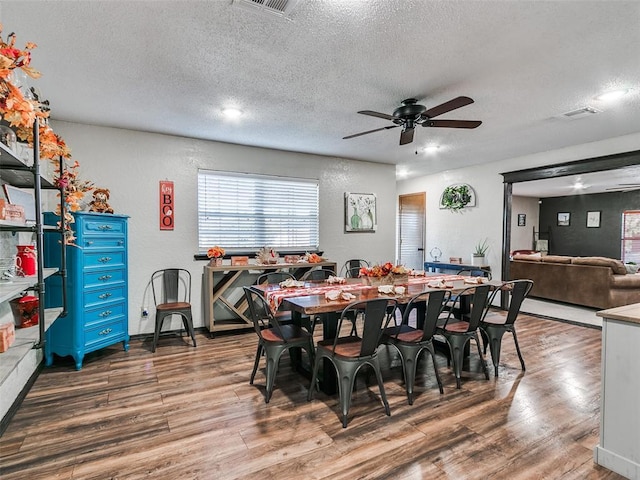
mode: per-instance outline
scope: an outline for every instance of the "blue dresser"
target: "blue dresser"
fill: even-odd
[[[53,361],[53,355],[66,356],[70,355],[74,358],[76,369],[80,371],[85,354],[122,341],[125,352],[129,347],[128,320],[127,228],[127,216],[110,214],[77,212],[73,214],[75,221],[71,226],[76,236],[76,246],[66,246],[67,282],[67,314],[56,319],[46,332],[45,363],[49,367]],[[60,234],[45,234],[44,255],[45,266],[61,269]],[[62,283],[59,275],[48,278],[45,285],[46,308],[62,306]],[[45,216],[45,225],[55,225],[60,218],[49,211]]]

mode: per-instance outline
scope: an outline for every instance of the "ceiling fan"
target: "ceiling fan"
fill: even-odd
[[[606,191],[630,191],[640,189],[640,183],[619,183],[618,182],[617,187],[605,188]]]
[[[463,96],[458,97],[427,110],[425,106],[417,103],[417,99],[411,98],[402,101],[401,106],[395,109],[392,115],[390,115],[369,110],[358,111],[357,113],[381,118],[392,121],[395,124],[343,137],[343,139],[348,139],[375,132],[394,128],[398,127],[402,127],[399,144],[402,145],[412,143],[414,136],[415,127],[419,125],[426,127],[464,128],[471,129],[478,127],[482,123],[481,121],[459,120],[432,120],[433,118],[451,111],[473,103],[473,99]]]

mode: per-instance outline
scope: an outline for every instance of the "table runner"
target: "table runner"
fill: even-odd
[[[304,296],[323,295],[332,290],[339,290],[347,292],[369,289],[377,289],[377,286],[364,285],[363,283],[348,283],[344,284],[320,285],[317,286],[300,288],[283,288],[275,290],[270,290],[265,293],[265,297],[272,311],[276,312],[285,298]],[[425,284],[429,282],[442,280],[449,281],[463,280],[464,276],[448,274],[433,275],[409,277],[408,285]]]

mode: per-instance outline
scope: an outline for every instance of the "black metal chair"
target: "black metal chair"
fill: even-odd
[[[261,292],[250,287],[243,287],[248,304],[254,329],[258,337],[258,342],[253,370],[250,379],[250,384],[253,384],[260,360],[263,352],[266,358],[266,388],[265,403],[269,403],[272,393],[279,362],[282,353],[294,347],[304,348],[309,357],[310,364],[313,364],[314,356],[313,338],[307,331],[296,325],[282,325],[272,313],[267,302]]]
[[[257,279],[255,283],[259,285],[264,283],[271,284],[277,284],[288,279],[297,280],[293,274],[287,272],[283,272],[277,271],[279,272],[269,272],[261,274]]]
[[[454,307],[448,310],[446,316],[441,319],[442,323],[437,328],[436,333],[445,337],[449,348],[458,390],[461,386],[461,375],[465,346],[471,339],[475,340],[483,371],[488,381],[489,375],[478,337],[478,329],[488,304],[489,295],[491,286],[486,284],[467,288],[457,293]],[[471,295],[471,309],[467,320],[454,318],[454,312],[462,310],[459,305],[465,295]]]
[[[479,267],[477,268],[470,268],[460,269],[457,273],[457,275],[474,277],[483,276],[490,280],[492,279],[492,275],[490,270],[484,269]]]
[[[435,332],[438,319],[451,295],[450,291],[441,290],[429,293],[421,293],[411,298],[404,310],[401,324],[387,328],[384,332],[381,343],[394,346],[399,352],[402,362],[405,385],[409,405],[413,404],[413,393],[418,359],[421,352],[427,351],[431,357],[440,393],[443,394],[443,387],[436,363],[434,346],[432,340]],[[414,309],[421,318],[416,318],[416,328],[409,326],[409,317]]]
[[[165,318],[175,315],[180,315],[185,329],[189,334],[193,342],[193,346],[196,347],[196,343],[192,319],[191,300],[191,274],[187,269],[174,268],[158,270],[151,275],[151,281],[152,293],[156,311],[155,322],[155,330],[152,348],[152,352],[155,352],[163,324]]]
[[[506,316],[488,310],[480,324],[480,328],[488,340],[484,344],[485,355],[489,344],[495,376],[498,377],[498,368],[500,357],[502,337],[506,331],[512,333],[516,349],[521,365],[522,371],[525,371],[525,363],[522,356],[518,342],[515,327],[515,322],[518,316],[522,304],[524,300],[529,294],[533,286],[534,281],[525,279],[504,282],[502,286],[494,291],[490,297],[489,304],[491,304],[494,297],[504,291],[508,291],[510,295],[509,306]]]
[[[351,259],[346,261],[341,270],[342,275],[347,278],[357,278],[359,275],[360,268],[365,267],[369,267],[370,265],[368,261],[361,259]]]
[[[366,364],[372,367],[376,376],[386,415],[390,417],[390,411],[385,392],[377,354],[380,340],[384,329],[388,327],[391,317],[388,312],[395,311],[397,303],[394,299],[376,298],[375,299],[353,302],[343,310],[339,319],[337,329],[338,333],[334,339],[321,340],[317,344],[312,379],[308,394],[308,402],[312,399],[320,364],[324,358],[328,359],[336,369],[338,378],[339,401],[342,412],[342,427],[346,428],[352,393],[356,376],[361,367]],[[341,329],[343,321],[348,318],[349,313],[361,312],[363,320],[362,336],[353,335],[341,336]]]
[[[330,269],[321,268],[317,269],[313,269],[306,272],[301,278],[301,280],[306,281],[320,281],[328,279],[331,276],[336,276],[336,272]]]

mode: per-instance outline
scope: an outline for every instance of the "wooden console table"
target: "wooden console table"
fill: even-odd
[[[211,335],[218,331],[236,330],[247,328],[252,328],[253,324],[249,316],[248,308],[242,287],[254,284],[262,273],[284,271],[291,273],[298,279],[307,271],[317,268],[326,268],[336,270],[336,262],[325,261],[318,263],[306,263],[263,265],[254,264],[237,266],[225,265],[213,267],[206,265],[203,269],[203,296],[205,323]]]

